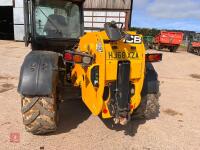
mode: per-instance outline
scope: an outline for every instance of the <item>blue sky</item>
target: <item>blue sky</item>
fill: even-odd
[[[200,0],[133,0],[134,4],[133,3],[133,7],[132,26],[137,27],[157,28],[162,29],[175,29],[195,31],[200,32]]]

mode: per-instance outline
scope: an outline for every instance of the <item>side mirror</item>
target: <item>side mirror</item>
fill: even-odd
[[[104,28],[111,42],[112,41],[117,41],[121,40],[124,36],[123,31],[122,32],[123,23],[117,22],[113,22],[115,21],[109,23],[105,23]],[[117,24],[121,25],[121,28],[118,28]]]

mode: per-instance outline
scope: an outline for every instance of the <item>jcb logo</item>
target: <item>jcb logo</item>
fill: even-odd
[[[139,36],[137,36],[131,35],[129,38],[124,40],[125,43],[136,44],[141,44],[142,42],[142,38]]]

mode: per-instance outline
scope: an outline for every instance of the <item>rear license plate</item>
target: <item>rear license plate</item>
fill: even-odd
[[[110,59],[134,59],[138,58],[138,54],[135,50],[135,52],[127,52],[129,53],[123,52],[108,52],[107,54],[107,58]]]

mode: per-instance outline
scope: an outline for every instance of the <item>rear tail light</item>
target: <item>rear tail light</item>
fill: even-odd
[[[66,51],[65,56],[64,54],[64,59],[68,62],[81,64],[86,65],[90,65],[92,63],[93,57],[87,54],[74,52],[70,51]]]
[[[74,55],[73,57],[73,61],[76,63],[82,63],[82,58],[84,58],[80,55]]]
[[[146,54],[146,62],[157,62],[162,61],[162,54],[160,53],[155,53],[153,54]]]
[[[73,61],[73,55],[69,53],[66,53],[64,57],[66,61]]]

